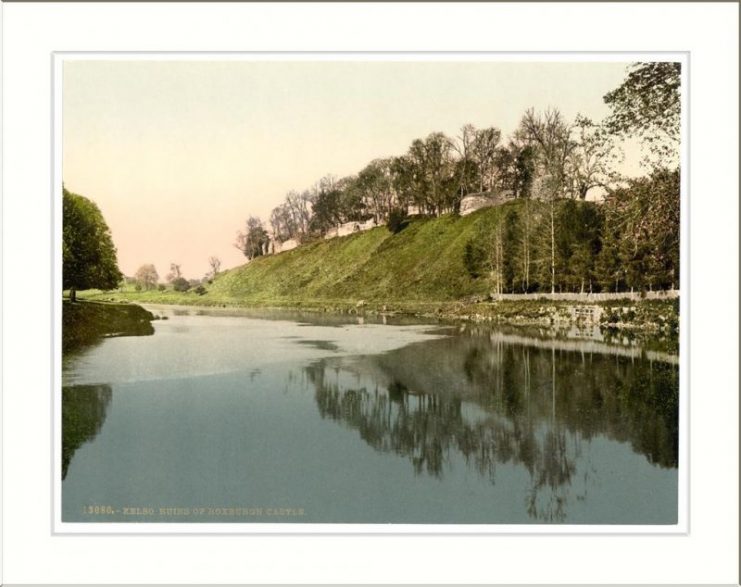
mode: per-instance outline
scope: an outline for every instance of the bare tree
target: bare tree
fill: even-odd
[[[567,163],[567,175],[573,184],[572,190],[580,199],[584,200],[591,189],[599,187],[607,188],[616,178],[611,166],[619,159],[621,154],[614,144],[613,137],[606,128],[579,114],[575,122],[574,127],[577,137]]]
[[[457,137],[457,141],[451,141],[452,148],[458,153],[460,170],[459,177],[459,190],[461,200],[468,191],[468,184],[470,175],[474,162],[473,147],[476,141],[477,131],[475,127],[471,124],[466,124],[461,129],[460,135]]]
[[[171,262],[170,267],[170,272],[167,274],[166,279],[169,282],[173,282],[173,281],[182,277],[181,269],[181,265],[173,262]]]
[[[496,171],[496,161],[498,145],[501,138],[501,131],[494,127],[476,130],[473,142],[471,146],[471,154],[473,161],[478,165],[480,186],[479,187],[481,192],[492,189]]]
[[[210,256],[208,261],[211,269],[210,273],[210,277],[213,278],[218,274],[220,270],[221,262],[219,258],[215,256]]]
[[[502,228],[500,223],[494,229],[489,232],[487,241],[485,243],[485,263],[489,273],[489,277],[493,293],[497,295],[502,295],[504,288],[504,262],[503,241]]]
[[[558,109],[550,108],[541,114],[535,113],[534,109],[530,108],[526,112],[521,121],[516,135],[522,140],[536,146],[543,173],[543,185],[546,197],[550,202],[551,278],[551,293],[555,293],[555,200],[564,196],[567,185],[567,162],[575,147],[575,143],[571,139],[571,128],[566,122]]]
[[[392,159],[376,159],[367,165],[358,175],[354,182],[354,186],[362,198],[364,209],[372,215],[376,223],[386,221],[396,201],[395,191],[392,179]]]
[[[566,123],[562,115],[558,109],[550,108],[541,113],[536,113],[532,108],[527,110],[521,121],[520,126],[516,134],[526,142],[536,146],[542,168],[547,177],[546,188],[550,196],[557,198],[564,196],[567,187],[566,176],[566,169],[568,160],[576,145],[571,138],[572,127]]]
[[[279,242],[283,242],[291,238],[295,231],[292,225],[292,221],[290,213],[286,204],[284,203],[272,210],[269,221],[272,231],[273,238]]]
[[[153,264],[143,264],[137,271],[134,278],[138,286],[146,290],[152,289],[156,287],[159,279],[159,277],[155,267]]]
[[[292,191],[286,196],[286,206],[290,218],[291,230],[290,238],[302,239],[308,234],[311,217],[311,204],[312,196],[309,191],[300,192]]]

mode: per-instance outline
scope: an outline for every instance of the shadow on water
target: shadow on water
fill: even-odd
[[[416,474],[443,477],[452,452],[462,456],[468,467],[495,484],[497,465],[511,464],[525,468],[530,480],[524,505],[530,517],[543,522],[560,522],[566,518],[569,499],[584,500],[586,489],[572,491],[578,463],[584,464],[583,447],[598,436],[629,445],[655,467],[676,470],[678,459],[678,367],[672,364],[601,354],[582,353],[505,343],[495,337],[467,334],[407,346],[389,353],[352,359],[330,358],[319,360],[306,369],[321,416],[354,428],[366,443],[378,451],[395,453],[408,459]],[[586,463],[584,476],[592,469]]]
[[[68,355],[96,344],[106,337],[129,336],[148,336],[154,334],[154,329],[151,322],[155,318],[153,314],[137,305],[131,304],[115,304],[79,301],[74,304],[66,300],[62,304],[62,348],[63,356]]]
[[[105,421],[108,408],[112,398],[112,388],[108,385],[76,385],[62,388],[62,480],[66,478],[69,466],[76,450],[85,443],[93,440],[99,433]]]

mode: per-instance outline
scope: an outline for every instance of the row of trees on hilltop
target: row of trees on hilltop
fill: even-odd
[[[478,128],[468,124],[453,138],[438,132],[414,141],[404,155],[372,161],[355,175],[341,178],[328,175],[303,192],[290,192],[283,203],[271,212],[268,229],[261,219],[251,215],[236,244],[250,260],[269,251],[270,233],[278,243],[292,238],[302,243],[320,237],[340,223],[371,220],[389,224],[389,219],[413,213],[433,216],[460,210],[461,200],[468,194],[493,192],[506,198],[534,201],[517,216],[507,216],[505,224],[481,233],[467,248],[466,261],[473,276],[484,273],[494,282],[495,291],[555,291],[612,290],[676,286],[679,278],[679,205],[680,63],[633,63],[622,85],[603,96],[612,113],[600,123],[579,115],[570,123],[556,107],[540,113],[531,108],[524,113],[516,130],[506,141],[497,127]],[[619,143],[628,138],[639,138],[644,146],[645,177],[629,180],[616,173],[616,164],[623,159]],[[586,203],[588,195],[599,190],[602,205]]]
[[[395,211],[435,216],[450,212],[459,212],[462,198],[473,193],[496,192],[515,198],[545,197],[585,199],[592,189],[607,186],[612,177],[608,164],[617,156],[611,136],[602,125],[580,116],[570,125],[557,108],[541,113],[530,109],[525,113],[516,132],[505,142],[497,127],[477,128],[470,124],[463,125],[457,137],[449,137],[439,131],[415,140],[404,155],[373,160],[355,175],[340,178],[330,175],[321,178],[310,189],[289,192],[283,203],[272,210],[267,225],[259,217],[249,216],[245,231],[238,234],[236,246],[250,259],[266,252],[269,232],[279,243],[291,239],[303,242],[320,237],[337,225],[349,222],[373,220],[376,224],[385,224]]]

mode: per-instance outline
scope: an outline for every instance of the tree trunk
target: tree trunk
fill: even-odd
[[[524,250],[524,277],[525,285],[524,292],[527,293],[529,289],[529,277],[530,255],[529,245],[530,235],[530,225],[529,204],[527,200],[525,202],[525,227]]]
[[[555,293],[555,239],[554,216],[554,198],[552,194],[551,201],[551,279],[552,283],[551,294]]]
[[[70,295],[70,301],[71,303],[75,303],[76,301],[76,289],[73,287],[71,287],[69,297]]]

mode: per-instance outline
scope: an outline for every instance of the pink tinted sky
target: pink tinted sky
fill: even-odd
[[[195,279],[207,273],[209,255],[220,257],[224,269],[241,264],[246,260],[232,244],[249,214],[265,219],[290,189],[304,190],[325,174],[341,176],[355,173],[374,158],[403,154],[413,140],[438,130],[455,136],[462,125],[497,126],[508,136],[527,108],[558,107],[569,120],[579,112],[599,121],[608,113],[601,97],[623,81],[627,63],[582,62],[564,63],[511,62],[223,61],[65,61],[63,81],[63,176],[66,188],[96,201],[111,229],[123,273],[132,276],[143,263],[154,263],[163,279],[172,261],[181,264],[184,275]]]

